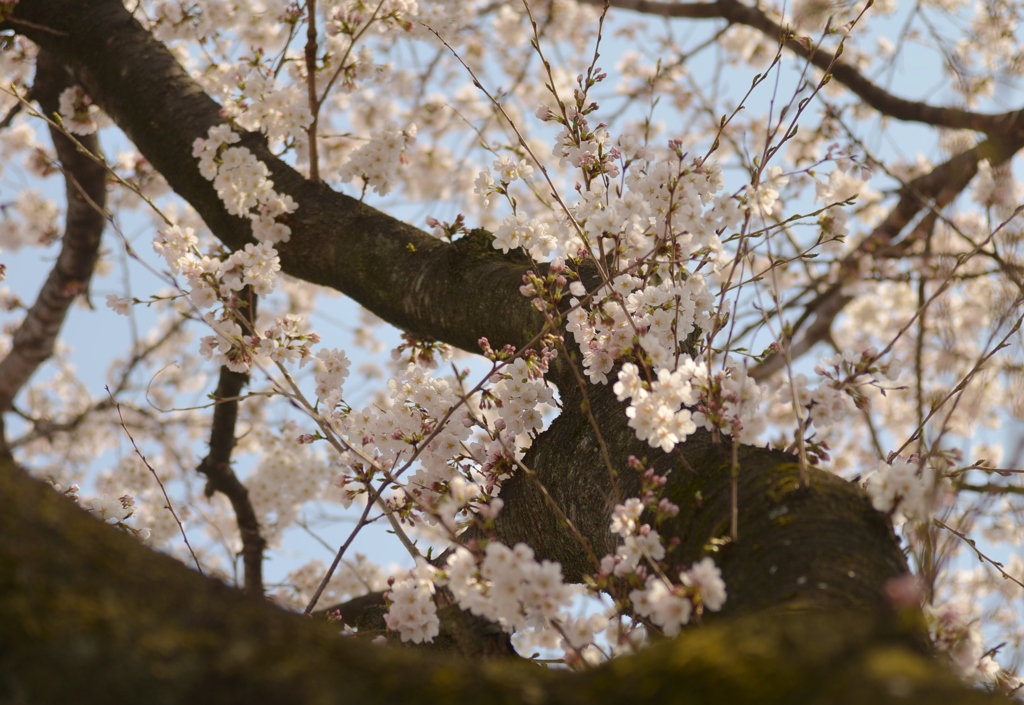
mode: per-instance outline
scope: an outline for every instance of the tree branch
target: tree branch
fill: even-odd
[[[680,569],[711,553],[720,567],[730,593],[722,615],[747,614],[767,608],[884,610],[883,588],[886,581],[908,570],[888,520],[874,509],[859,487],[824,471],[810,468],[810,487],[801,490],[796,456],[771,449],[740,446],[738,497],[740,536],[736,543],[728,540],[732,507],[730,439],[715,444],[709,432],[699,431],[667,455],[637,439],[610,385],[590,385],[587,390],[589,404],[618,473],[616,480],[621,497],[640,496],[640,473],[628,468],[629,455],[647,459],[644,465],[667,477],[666,496],[681,508],[679,516],[662,528],[662,535],[677,539],[669,559]],[[610,532],[609,523],[615,495],[579,391],[569,386],[562,390],[562,412],[536,440],[523,461],[599,556],[615,552],[619,539]],[[585,549],[549,508],[536,483],[524,473],[516,473],[502,485],[503,508],[496,521],[496,536],[507,545],[525,541],[535,550],[538,559],[559,560],[567,580],[578,581],[595,570]]]
[[[539,705],[627,702],[639,705],[727,702],[742,705],[771,702],[799,705],[826,702],[841,704],[974,705],[1003,702],[1002,698],[963,686],[946,669],[922,653],[901,626],[861,613],[795,613],[758,616],[685,631],[679,638],[581,674],[541,668],[518,660],[463,660],[396,648],[375,647],[357,639],[339,637],[332,626],[289,613],[193,572],[169,556],[150,551],[125,534],[98,521],[0,456],[0,621],[0,700],[10,702],[102,704],[145,696],[151,702],[187,705],[350,703],[354,705],[444,703],[475,705],[484,695],[489,703]]]
[[[231,466],[231,456],[236,443],[236,425],[239,405],[238,398],[249,379],[249,374],[242,372],[234,372],[225,365],[220,370],[218,384],[213,396],[215,403],[210,432],[209,452],[198,465],[197,472],[208,477],[204,493],[208,497],[219,491],[228,498],[235,514],[242,544],[242,554],[244,570],[244,588],[247,593],[262,597],[264,588],[262,576],[263,554],[267,544],[260,531],[259,522],[245,486],[238,478]],[[246,302],[248,309],[244,316],[249,321],[247,335],[255,325],[258,298],[254,296],[250,287],[246,286],[239,294],[239,300]]]
[[[94,160],[79,152],[74,142],[58,130],[51,128],[50,132],[65,179],[67,210],[61,251],[56,262],[33,305],[13,337],[12,349],[0,363],[0,412],[8,410],[17,394],[35,372],[52,354],[54,345],[71,304],[78,295],[86,293],[97,258],[105,217],[101,211],[106,199],[105,172]],[[58,99],[61,92],[75,83],[61,62],[50,53],[42,49],[37,60],[37,71],[32,92],[46,114],[53,115],[58,109]],[[86,135],[79,138],[83,148],[100,155],[100,148],[96,135]]]
[[[844,85],[868,105],[882,114],[903,121],[919,122],[934,126],[955,129],[968,129],[996,136],[1009,122],[1017,121],[1017,111],[995,114],[982,113],[956,108],[933,106],[924,102],[907,100],[894,95],[871,81],[852,64],[834,60],[834,52],[817,47],[810,51],[811,42],[807,38],[798,36],[793,30],[782,27],[756,6],[747,5],[737,0],[719,0],[709,3],[681,3],[652,0],[611,0],[611,6],[640,13],[672,18],[711,19],[726,19],[729,23],[744,25],[758,30],[774,43],[785,37],[784,46],[799,56],[807,58],[815,66],[823,71],[829,70],[835,80]],[[586,4],[602,6],[606,0],[578,0]]]
[[[399,328],[479,353],[478,339],[485,335],[496,348],[510,343],[519,347],[543,327],[544,320],[525,297],[508,296],[519,288],[527,264],[524,258],[499,253],[486,243],[444,243],[419,230],[321,184],[316,184],[270,153],[262,136],[244,133],[242,143],[270,168],[276,190],[293,196],[299,208],[290,221],[292,240],[278,248],[284,273],[339,290]],[[15,7],[15,17],[70,35],[66,38],[22,24],[14,28],[70,64],[90,96],[106,111],[173,188],[193,206],[220,240],[235,250],[252,241],[250,221],[227,214],[211,183],[199,176],[197,160],[191,156],[193,140],[206,137],[209,128],[224,122],[218,105],[190,77],[162,44],[153,38],[117,0],[24,0]]]
[[[1024,486],[1011,485],[1007,485],[995,483],[975,484],[964,483],[956,485],[956,489],[963,491],[969,491],[984,494],[998,495],[1013,494],[1024,495]]]
[[[895,254],[893,248],[906,248],[914,243],[906,238],[900,244],[894,245],[901,232],[923,209],[936,214],[948,205],[966,188],[977,173],[979,162],[985,159],[994,167],[1009,161],[1024,145],[1024,113],[1018,113],[1005,134],[984,140],[972,148],[955,156],[906,184],[900,190],[900,199],[880,224],[851,252],[843,258],[834,282],[806,306],[802,315],[792,326],[793,336],[813,318],[813,322],[790,345],[790,355],[795,358],[805,353],[818,343],[828,339],[834,319],[855,297],[843,292],[859,272],[860,260],[864,255]],[[785,363],[783,355],[773,354],[750,371],[750,376],[757,380],[765,379],[783,367]],[[808,286],[808,291],[816,290],[820,282]]]

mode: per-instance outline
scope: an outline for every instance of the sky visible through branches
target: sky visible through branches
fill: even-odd
[[[724,24],[688,20],[665,22],[612,8],[603,31],[599,64],[609,77],[590,94],[601,105],[596,117],[609,122],[609,132],[647,133],[660,150],[673,139],[682,140],[675,148],[690,158],[706,154],[716,121],[743,101],[743,110],[734,112],[734,124],[749,126],[724,132],[717,158],[723,162],[724,192],[739,194],[757,172],[762,213],[750,222],[750,232],[764,227],[786,235],[795,246],[800,237],[813,243],[823,206],[850,200],[851,236],[863,237],[893,204],[899,187],[895,172],[906,181],[972,145],[963,132],[881,118],[865,108],[847,110],[829,124],[832,136],[802,147],[803,129],[761,170],[766,126],[754,116],[769,114],[778,122],[784,106],[795,115],[798,102],[792,98],[807,67],[803,60],[785,52],[775,66],[773,43],[733,29],[714,42]],[[474,56],[473,42],[453,42],[454,53],[470,67],[464,68],[428,33],[419,28],[417,41],[396,42],[369,36],[364,42],[377,48],[376,66],[391,62],[391,69],[362,70],[367,92],[337,91],[321,125],[321,174],[332,186],[429,232],[436,222],[455,223],[459,213],[466,213],[467,229],[480,226],[500,234],[510,204],[493,192],[484,207],[473,192],[476,174],[510,154],[520,165],[532,161],[473,85],[468,72],[474,70],[482,87],[506,107],[515,125],[529,125],[529,144],[551,146],[559,125],[540,124],[534,116],[538,91],[523,88],[523,83],[544,83],[537,55],[518,67],[508,46],[492,65]],[[129,210],[132,194],[115,186],[114,220],[121,235],[106,229],[100,267],[90,289],[90,306],[74,306],[60,337],[67,347],[33,379],[32,408],[58,412],[68,389],[77,389],[81,399],[101,400],[112,381],[107,372],[113,356],[123,356],[133,340],[145,339],[153,329],[167,330],[168,302],[145,303],[151,295],[167,296],[168,286],[126,253],[122,236],[150,267],[163,272],[167,268],[150,244],[159,222],[147,209]],[[961,104],[963,95],[951,90],[941,55],[954,50],[943,38],[964,21],[958,17],[937,28],[923,9],[893,5],[890,15],[882,8],[867,9],[866,21],[854,27],[847,54],[893,55],[876,61],[865,74],[895,95],[936,105]],[[310,324],[321,334],[323,347],[344,349],[352,366],[343,402],[354,410],[381,400],[389,393],[383,381],[400,370],[406,359],[392,361],[390,351],[402,342],[397,331],[366,315],[349,299],[322,291],[315,300],[309,287],[285,285],[271,299],[274,308],[307,311]],[[266,590],[292,606],[301,606],[293,584],[315,585],[323,566],[308,563],[313,556],[327,565],[362,510],[358,501],[342,516],[336,491],[332,502],[310,501],[284,522],[283,537],[268,555],[264,578]],[[209,334],[193,321],[181,362],[172,355],[135,371],[131,402],[159,419],[167,410],[203,406],[217,379],[217,367],[197,359],[198,338]],[[223,573],[240,581],[241,565],[231,566],[234,528],[219,507],[204,506],[202,481],[178,470],[170,471],[172,498],[186,508],[189,537],[203,546],[201,555]],[[753,283],[749,269],[740,278],[753,284],[729,296],[738,345],[753,356],[767,348],[781,332],[774,322],[763,326],[763,311],[774,309],[774,291],[785,297],[801,278],[791,270],[778,270]],[[954,424],[956,445],[965,451],[960,467],[986,458],[986,446],[1003,445],[1001,467],[1019,467],[1024,456],[1019,409],[1007,405],[979,413],[975,427]],[[243,480],[255,473],[261,456],[284,436],[306,433],[307,416],[284,403],[249,416],[235,466]],[[9,237],[0,256],[7,266],[6,293],[29,303],[49,270],[56,248],[18,247]],[[363,179],[350,166],[372,130],[383,130],[381,139],[405,140],[410,163],[390,184]],[[357,538],[347,556],[354,561],[357,551],[383,567],[365,569],[375,583],[412,565],[408,555],[381,517]],[[574,44],[572,33],[554,23],[550,42],[542,35],[541,48],[556,69],[563,90],[590,67],[596,38],[591,31]],[[867,476],[886,453],[896,450],[906,439],[905,428],[888,431],[883,425],[856,441],[863,445],[858,453],[835,453],[824,462],[845,477]],[[114,466],[137,466],[127,432],[90,462],[76,463],[91,474],[76,478],[83,494],[114,492],[109,473]],[[241,27],[202,47],[180,41],[178,50],[195,67],[206,66],[211,51],[242,66],[256,54],[244,34],[257,29]],[[0,180],[0,202],[10,206],[27,187],[63,206],[63,184],[59,176],[41,181],[27,169],[9,165]],[[897,331],[852,332],[860,322],[886,317],[877,310],[881,296],[860,305],[856,300],[836,321],[835,337],[861,346],[866,339],[881,339],[880,349]],[[798,439],[786,428],[786,411],[769,412],[759,440],[824,458],[816,435]],[[1017,107],[1022,96],[1018,85],[998,82],[989,98],[981,89],[968,96],[977,111],[999,112]],[[99,131],[106,158],[124,174],[133,174],[131,147],[116,127]],[[826,85],[808,105],[800,124],[817,125],[823,112],[857,100]],[[989,527],[970,534],[989,557],[1014,567],[1011,544],[986,540],[1006,532]],[[822,358],[841,354],[821,342],[810,353],[792,362],[785,376],[813,378]],[[515,191],[522,209],[544,203],[558,210],[547,196],[539,169],[534,167],[530,190]],[[205,452],[206,437],[185,423],[180,435],[192,444],[177,460],[185,471]],[[529,42],[529,24],[517,13],[496,11],[490,31],[517,33]],[[179,441],[135,438],[158,470],[175,459],[165,446]],[[247,110],[255,100],[237,102],[230,82],[206,75],[203,79],[216,98]],[[489,368],[487,362],[455,352],[453,364],[472,368],[465,384],[472,387]],[[162,209],[172,219],[200,227],[178,200],[160,195]],[[557,169],[558,159],[543,151],[540,161],[548,163],[565,196],[573,195],[573,176]],[[962,549],[945,571],[976,570],[979,565],[971,551]],[[32,131],[40,144],[47,144],[46,125],[23,114],[14,125]],[[104,305],[109,296],[139,299],[126,319]],[[905,391],[908,377],[894,377],[871,390],[875,404],[885,404],[876,390]],[[463,128],[440,130],[428,121],[439,113],[453,113]],[[825,20],[814,15],[816,4],[808,1],[796,9],[805,12],[807,25],[821,32]],[[988,511],[993,513],[994,499],[964,512],[982,528]],[[786,232],[777,225],[780,211],[771,212],[777,196],[783,218],[811,214]],[[978,334],[989,351],[1007,330],[994,325]],[[279,81],[299,85],[296,60],[282,68]],[[782,404],[798,392],[794,382],[779,387],[774,401]],[[1020,665],[1020,653],[1010,645],[999,662],[1012,668]],[[446,78],[461,77],[462,87],[448,95],[437,95]],[[484,128],[491,148],[482,151],[467,134]],[[287,153],[284,160],[306,168],[308,150]],[[184,547],[162,534],[162,547],[185,559]],[[28,431],[27,425],[11,419],[6,426],[10,439]],[[412,111],[421,122],[418,135],[412,135],[403,121]],[[1005,625],[989,626],[984,634],[991,640],[1005,639]],[[654,97],[642,87],[652,71],[659,72]],[[417,86],[414,74],[436,70],[442,75]],[[833,448],[845,449],[843,433],[822,426],[824,433],[834,433]],[[391,84],[381,75],[408,68],[410,73]],[[896,265],[886,285],[896,290],[903,270]],[[394,126],[373,113],[384,106],[393,111]],[[250,391],[264,391],[269,387],[256,371]],[[386,89],[413,98],[390,101],[379,96]],[[942,376],[957,380],[964,370],[938,367]],[[273,54],[281,48],[268,46],[262,61],[274,67]],[[857,16],[859,8],[843,8],[842,24]],[[671,66],[676,56],[690,52],[683,68]],[[989,232],[1004,220],[992,208]],[[1014,160],[1011,175],[1020,182],[1022,165]],[[162,40],[174,42],[176,33],[164,26]],[[801,149],[818,155],[813,159],[792,156]],[[749,359],[750,371],[772,363]],[[956,581],[946,578],[940,589],[955,590]],[[424,528],[424,541],[444,542]],[[23,312],[9,314],[4,323],[15,323]],[[45,391],[54,378],[61,393]],[[992,603],[1006,621],[1006,605]],[[948,531],[940,541],[952,552]],[[312,384],[311,367],[300,380]],[[637,42],[638,36],[657,37],[657,41]],[[900,360],[904,371],[913,366],[912,360]],[[1020,358],[1020,339],[1014,339],[1016,357]],[[940,314],[957,315],[937,305]],[[517,189],[526,180],[513,177]],[[770,186],[776,196],[764,197]]]

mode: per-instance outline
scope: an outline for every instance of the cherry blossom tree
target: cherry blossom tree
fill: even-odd
[[[1021,194],[1013,160],[1024,144],[1024,117],[1013,84],[1023,72],[1015,6],[939,0],[901,9],[895,3],[582,1],[286,0],[8,0],[1,2],[5,170],[17,190],[2,197],[1,255],[60,242],[58,255],[39,293],[3,291],[8,320],[0,360],[0,691],[10,702],[94,701],[144,694],[157,702],[363,702],[826,701],[989,702],[1019,691],[1024,585],[1021,451],[990,430],[1022,417]],[[130,350],[59,337],[78,300],[130,321]],[[290,535],[351,526],[328,562],[311,558],[287,575],[265,575],[267,557],[286,554]],[[351,548],[359,533],[381,525],[409,557],[401,569]],[[76,375],[69,346],[101,348],[111,361],[102,395]],[[356,322],[343,344],[312,323],[338,293]],[[373,362],[391,328],[402,335],[384,366]],[[921,73],[939,87],[921,100]]]

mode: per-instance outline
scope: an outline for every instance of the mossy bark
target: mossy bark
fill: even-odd
[[[518,291],[526,264],[522,257],[501,255],[473,236],[450,245],[303,176],[268,152],[259,135],[244,135],[243,142],[271,168],[276,188],[292,195],[300,205],[291,221],[293,240],[280,247],[284,272],[338,289],[399,327],[471,350],[486,336],[495,348],[507,343],[521,346],[540,330],[545,320]],[[905,569],[894,538],[857,489],[821,473],[812,472],[811,489],[793,492],[792,457],[765,449],[743,448],[740,453],[740,533],[749,539],[724,548],[719,557],[731,588],[728,610],[797,602],[836,607],[878,603],[884,581]],[[117,0],[22,0],[15,8],[11,27],[45,46],[70,65],[81,82],[181,196],[190,201],[221,241],[237,249],[250,239],[248,221],[228,215],[209,182],[199,176],[191,142],[221,121],[218,106]],[[614,502],[637,494],[639,477],[625,469],[628,456],[644,457],[670,479],[669,494],[684,510],[670,530],[681,542],[674,555],[678,565],[692,563],[729,526],[731,446],[699,433],[668,455],[637,441],[609,387],[590,385],[581,391],[563,358],[553,374],[563,397],[563,414],[536,443],[527,461],[563,513],[579,528],[598,556],[615,550],[607,519]],[[503,491],[507,507],[499,523],[499,534],[508,542],[526,541],[542,556],[560,561],[573,580],[595,569],[576,537],[569,534],[531,478],[515,477]],[[611,469],[600,451],[601,439],[610,451]]]
[[[792,455],[747,446],[739,449],[739,539],[716,553],[730,592],[722,619],[641,653],[578,676],[508,659],[472,661],[370,645],[339,637],[329,626],[287,613],[200,575],[97,522],[5,461],[0,469],[0,700],[13,703],[92,702],[143,698],[151,703],[406,703],[781,702],[988,702],[992,699],[962,687],[916,647],[918,631],[897,629],[881,597],[885,580],[906,570],[892,531],[855,486],[811,470],[809,487],[799,487]],[[280,248],[284,272],[340,290],[398,327],[473,351],[484,336],[494,347],[525,344],[545,321],[518,290],[526,265],[522,259],[499,254],[473,238],[450,245],[320,184],[313,184],[269,153],[259,135],[243,135],[243,143],[270,167],[277,190],[290,194],[300,206],[289,221],[293,240]],[[23,33],[71,67],[77,79],[226,245],[237,249],[252,239],[248,221],[228,215],[191,154],[192,142],[221,120],[218,106],[117,0],[20,0],[3,28]],[[671,558],[680,567],[693,562],[730,529],[732,447],[701,432],[666,455],[637,441],[609,387],[589,385],[580,390],[564,360],[553,373],[564,401],[562,415],[536,441],[525,462],[598,556],[615,549],[607,518],[615,501],[638,494],[639,476],[626,468],[629,455],[643,457],[670,481],[666,492],[683,510],[662,532],[678,541]],[[505,484],[498,533],[506,542],[528,542],[541,557],[559,560],[572,580],[594,570],[578,539],[567,530],[532,477],[523,472]],[[448,614],[451,642],[464,652],[475,633],[461,618]]]
[[[715,443],[708,432],[699,432],[671,453],[663,453],[637,440],[610,386],[588,386],[586,401],[617,475],[614,482],[606,465],[579,388],[563,385],[562,413],[538,439],[523,461],[536,475],[517,474],[501,488],[505,506],[497,528],[506,543],[524,542],[533,546],[539,557],[560,561],[568,578],[576,581],[595,570],[579,541],[550,509],[539,484],[589,542],[598,557],[614,551],[618,540],[609,530],[609,517],[614,502],[640,494],[640,474],[628,468],[627,458],[633,454],[667,477],[666,495],[682,508],[678,517],[661,528],[666,537],[680,540],[670,556],[678,567],[687,567],[713,549],[730,592],[724,613],[737,614],[769,607],[844,609],[883,609],[883,589],[886,581],[908,570],[888,520],[873,509],[860,488],[824,471],[808,468],[809,485],[800,488],[797,456],[769,449],[741,445],[738,449],[738,542],[728,542],[732,505],[732,448],[728,437]]]
[[[686,631],[678,638],[581,674],[554,671],[521,661],[446,657],[405,648],[379,647],[339,635],[328,624],[289,613],[197,573],[172,558],[148,550],[126,534],[100,523],[5,459],[0,464],[0,701],[13,704],[146,702],[152,705],[355,703],[359,704],[522,703],[530,705],[588,703],[784,703],[791,705],[806,703],[995,703],[1002,699],[966,688],[920,650],[896,623],[877,619],[869,612],[757,613]]]

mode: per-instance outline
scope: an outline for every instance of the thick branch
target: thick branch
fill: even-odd
[[[383,608],[386,604],[384,591],[369,593],[323,609],[311,613],[316,620],[332,616],[348,626],[357,627],[364,614],[372,608]]]
[[[714,557],[722,569],[729,592],[724,614],[746,614],[766,608],[883,609],[883,588],[887,580],[908,570],[887,519],[873,509],[860,488],[826,472],[810,468],[810,488],[800,489],[797,457],[782,452],[747,446],[739,447],[739,542],[728,543],[731,505],[731,441],[727,438],[715,444],[708,433],[700,431],[667,455],[637,440],[609,385],[588,387],[589,405],[617,470],[618,499],[577,392],[563,389],[563,412],[539,438],[523,460],[599,556],[614,552],[619,540],[609,531],[610,508],[627,497],[639,496],[640,476],[626,465],[629,455],[648,459],[647,465],[668,476],[667,496],[682,508],[678,517],[663,528],[663,535],[679,539],[670,560],[682,568],[715,551],[714,544],[727,540]],[[523,540],[534,548],[538,557],[561,561],[567,579],[576,580],[595,571],[579,541],[548,508],[533,479],[520,472],[503,485],[501,496],[506,502],[497,524],[499,538],[510,545]]]
[[[343,292],[399,328],[478,353],[478,339],[485,335],[496,348],[508,343],[520,346],[542,327],[543,319],[524,298],[508,295],[518,290],[525,267],[521,258],[502,255],[484,244],[452,246],[345,195],[310,181],[270,153],[259,135],[245,135],[242,143],[271,169],[276,191],[290,194],[299,206],[289,224],[293,239],[279,248],[284,273]],[[234,250],[251,241],[250,221],[227,214],[211,183],[199,176],[197,160],[191,156],[194,139],[205,137],[210,127],[223,122],[219,107],[185,71],[162,44],[156,40],[130,15],[119,0],[24,0],[15,7],[16,19],[31,22],[12,27],[67,61],[93,99],[100,104],[177,193],[193,205],[217,237]]]
[[[61,251],[33,306],[29,309],[23,322],[14,334],[11,351],[0,363],[0,412],[9,409],[15,397],[42,363],[52,355],[54,344],[74,298],[86,292],[96,260],[105,218],[101,210],[105,202],[105,171],[92,160],[79,152],[74,142],[53,127],[50,131],[65,178],[67,201],[67,210]],[[75,82],[62,64],[48,51],[40,51],[37,61],[37,72],[32,92],[47,115],[57,112],[59,94]],[[101,154],[96,135],[86,135],[79,138],[83,147],[96,154]]]
[[[680,638],[582,674],[549,670],[521,662],[443,658],[404,649],[375,647],[360,640],[338,637],[336,628],[286,612],[199,575],[168,556],[151,552],[127,535],[97,521],[8,462],[0,459],[0,628],[0,700],[8,702],[104,704],[146,696],[147,702],[189,705],[348,703],[357,704],[512,703],[539,705],[628,702],[637,705],[697,703],[896,703],[928,705],[996,703],[1001,699],[960,685],[946,670],[918,651],[898,629],[864,614],[791,614],[782,619],[766,615],[685,632]]]

